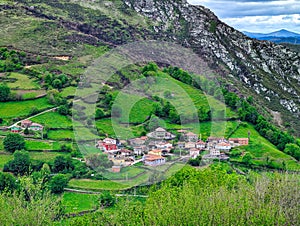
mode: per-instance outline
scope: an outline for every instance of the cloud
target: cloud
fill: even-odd
[[[294,31],[300,32],[299,16],[300,8],[300,0],[239,0],[235,1],[231,0],[188,0],[189,3],[202,5],[210,9],[222,20],[235,28],[244,30],[260,32],[270,32],[279,29],[283,28],[288,29]]]

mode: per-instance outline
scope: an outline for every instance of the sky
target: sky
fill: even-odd
[[[212,10],[222,21],[235,28],[241,31],[246,31],[263,33],[267,33],[282,29],[286,29],[295,32],[300,33],[300,0],[227,0],[188,0],[189,3],[196,5],[202,5]]]

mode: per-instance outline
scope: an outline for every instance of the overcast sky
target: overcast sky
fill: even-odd
[[[259,32],[266,33],[281,29],[285,29],[299,33],[300,33],[300,0],[227,0],[188,0],[189,3],[197,5],[197,4],[202,5],[210,9],[223,21],[233,27],[241,31]]]

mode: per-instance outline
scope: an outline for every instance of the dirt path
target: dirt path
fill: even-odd
[[[57,107],[49,109],[37,114],[21,120],[6,128],[12,128],[10,127],[16,126],[24,120],[28,120],[43,114],[53,111],[59,108]]]

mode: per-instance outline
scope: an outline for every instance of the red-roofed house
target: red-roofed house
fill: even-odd
[[[145,155],[143,158],[145,166],[146,165],[153,166],[157,166],[165,164],[165,158],[161,156],[156,155],[152,155],[148,154],[150,155]]]
[[[218,143],[215,147],[216,149],[224,151],[229,151],[231,149],[231,145],[230,144],[225,142],[220,142],[222,143]]]

